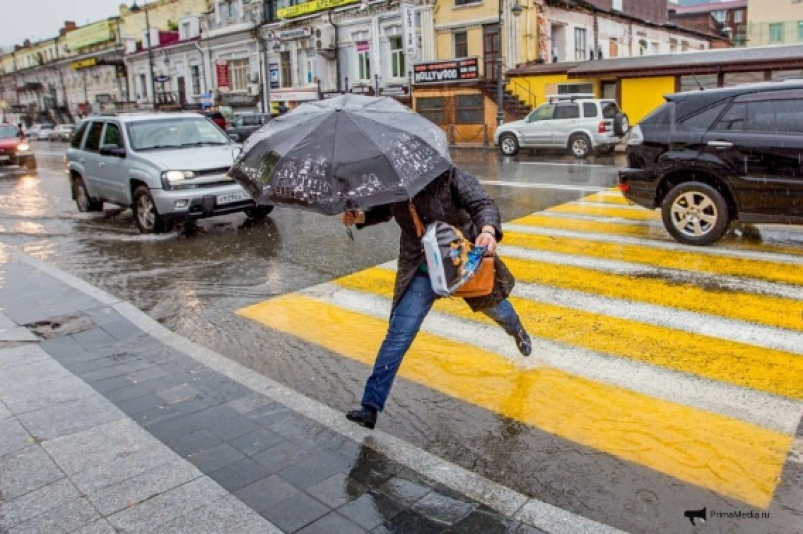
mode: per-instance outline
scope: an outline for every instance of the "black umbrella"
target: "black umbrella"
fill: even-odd
[[[304,104],[287,114],[274,119],[248,139],[244,150],[228,174],[244,187],[259,204],[285,204],[332,215],[351,209],[362,209],[409,199],[452,165],[444,132],[432,122],[389,97],[378,98],[355,95],[346,95],[331,99]]]

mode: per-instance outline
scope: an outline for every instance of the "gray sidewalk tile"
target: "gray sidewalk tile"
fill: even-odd
[[[317,454],[304,458],[293,465],[279,472],[280,476],[292,484],[302,489],[306,489],[327,479],[339,472],[348,472],[353,463],[336,454],[328,451],[322,451]]]
[[[89,357],[90,353],[69,336],[64,336],[51,339],[40,340],[39,347],[48,354],[60,362],[65,361],[70,361],[74,359],[79,359],[83,357]]]
[[[153,447],[122,454],[110,461],[74,474],[71,478],[77,487],[83,492],[87,494],[95,493],[103,489],[151,471],[162,469],[167,465],[178,460],[178,456],[168,448],[159,444]]]
[[[123,458],[132,453],[157,447],[160,443],[132,421],[125,419],[120,419],[80,432],[48,441],[43,443],[43,447],[64,471],[69,474],[81,472]]]
[[[8,318],[8,317],[4,312],[0,312],[0,329],[9,329],[14,328],[18,326],[15,322]]]
[[[117,376],[115,377],[91,383],[93,388],[100,393],[104,393],[118,389],[128,387],[135,383],[127,376]]]
[[[515,529],[520,525],[519,521],[507,519],[495,513],[477,510],[472,513],[452,526],[447,532],[450,534],[511,534],[518,531]]]
[[[19,419],[29,430],[36,437],[44,440],[48,440],[78,432],[113,421],[121,419],[125,416],[107,400],[100,396],[92,396],[20,415]]]
[[[282,406],[262,395],[254,392],[250,392],[244,396],[228,402],[226,405],[239,413],[244,415],[259,410],[268,408]]]
[[[265,478],[235,492],[234,495],[247,505],[258,512],[261,512],[278,503],[282,502],[299,493],[299,489],[288,483],[278,476],[274,475]]]
[[[118,408],[130,416],[133,416],[161,406],[167,404],[163,399],[153,394],[148,394],[126,401],[121,402],[117,404]]]
[[[193,433],[206,429],[208,425],[202,423],[196,420],[193,415],[184,415],[162,423],[156,423],[149,426],[148,429],[153,435],[163,441],[179,439]]]
[[[476,504],[470,503],[443,495],[435,491],[433,491],[414,504],[411,509],[430,519],[447,525],[451,525],[467,516],[477,508]]]
[[[308,455],[308,452],[300,448],[296,444],[286,441],[253,456],[253,459],[257,461],[266,468],[269,474],[278,472],[294,464]]]
[[[85,310],[85,314],[91,318],[95,324],[102,327],[108,324],[123,320],[123,317],[113,308],[109,306],[103,305],[102,306],[90,308]]]
[[[181,486],[202,476],[196,468],[184,460],[178,460],[103,489],[88,495],[91,502],[106,516],[145,501],[174,488]]]
[[[222,440],[210,432],[203,430],[192,434],[182,436],[165,442],[170,448],[183,457],[187,457],[192,454],[215,447],[223,443]]]
[[[378,487],[379,491],[387,495],[393,499],[407,506],[410,506],[421,499],[425,496],[433,491],[434,489],[420,482],[398,477],[394,477]]]
[[[259,427],[243,416],[237,416],[225,420],[214,425],[209,428],[210,431],[225,441],[235,439],[255,431],[259,429]]]
[[[105,519],[101,519],[101,520],[93,522],[72,533],[73,534],[117,534],[117,532],[111,524]]]
[[[229,495],[189,514],[178,518],[163,526],[160,532],[167,533],[218,534],[225,533],[250,534],[283,534],[279,529],[269,523],[234,497]],[[328,534],[341,534],[333,531]]]
[[[198,469],[205,473],[209,473],[243,459],[245,456],[239,451],[225,443],[215,447],[204,450],[190,455],[188,458]]]
[[[434,522],[408,509],[403,511],[376,529],[372,530],[372,534],[389,534],[401,532],[409,532],[419,534],[441,534],[444,529],[443,525]]]
[[[0,418],[0,457],[16,452],[23,449],[31,444],[31,437],[25,428],[19,422],[16,418],[12,417]],[[1,403],[0,409],[5,409]]]
[[[342,515],[365,529],[370,531],[399,514],[405,508],[401,504],[378,492],[370,491],[353,501],[340,507],[337,511]]]
[[[4,528],[8,529],[31,520],[52,509],[58,507],[65,502],[80,497],[78,490],[66,477],[55,482],[11,500],[0,503],[0,531]]]
[[[28,390],[37,389],[42,385],[58,379],[73,377],[73,374],[48,356],[44,356],[48,359],[34,359],[28,363],[20,363],[11,367],[4,368],[0,374],[0,391],[8,395],[15,394]]]
[[[14,328],[0,329],[0,342],[35,342],[40,339],[31,331],[24,327],[12,327]]]
[[[1,400],[0,401],[0,420],[2,420],[8,418],[12,416],[12,414]]]
[[[285,406],[277,403],[271,403],[271,404],[245,414],[245,416],[257,424],[266,427],[268,427],[291,417],[292,411]]]
[[[160,493],[144,502],[140,502],[108,517],[109,521],[117,528],[129,533],[146,532],[166,532],[161,525],[217,501],[226,495],[225,491],[207,477],[202,477]],[[225,532],[236,532],[228,528]]]
[[[185,416],[181,412],[170,406],[166,405],[148,409],[130,416],[133,420],[147,429],[154,425]]]
[[[3,370],[0,376],[5,376],[7,371],[12,369],[17,366],[24,365],[32,365],[36,363],[51,362],[52,360],[44,351],[37,346],[33,345],[25,345],[23,346],[0,350],[0,370]]]
[[[283,531],[290,533],[294,532],[312,523],[325,515],[331,511],[330,509],[304,493],[300,493],[286,500],[276,504],[259,513]]]
[[[150,393],[148,389],[139,384],[133,384],[126,386],[120,388],[116,388],[112,390],[103,392],[103,395],[109,400],[115,404],[144,396]]]
[[[48,382],[46,387],[23,387],[15,390],[10,394],[2,394],[4,401],[15,415],[43,409],[87,397],[91,395],[96,395],[98,393],[77,377],[72,375],[55,379]]]
[[[91,329],[76,333],[71,336],[77,343],[88,349],[114,344],[118,341],[100,327],[96,327]]]
[[[156,394],[168,403],[175,403],[190,399],[200,395],[200,391],[189,384],[182,384],[157,392]]]
[[[8,534],[39,534],[46,533],[50,534],[71,533],[77,529],[101,519],[96,510],[84,497],[67,500],[56,508],[50,510],[37,517],[10,530]]]
[[[80,370],[76,372],[82,379],[91,384],[100,381],[117,376],[128,376],[132,374],[152,367],[153,363],[142,360],[132,360],[114,364],[114,360],[108,359],[98,360],[87,363],[95,365],[96,369],[87,373]]]
[[[37,445],[32,445],[24,449],[0,458],[0,490],[5,500],[11,500],[44,486],[52,483],[64,477],[63,473],[43,450]]]
[[[209,473],[210,477],[223,487],[232,492],[249,485],[269,475],[270,474],[266,468],[256,461],[249,458],[246,458]]]
[[[358,498],[367,492],[367,488],[362,484],[342,473],[338,473],[321,482],[306,489],[306,492],[321,502],[334,509],[339,507]]]
[[[331,512],[309,525],[298,531],[298,534],[365,534],[367,531],[335,512]]]
[[[241,436],[232,440],[228,441],[229,445],[241,451],[247,456],[252,456],[272,447],[284,441],[284,438],[266,429],[259,429],[255,431]]]
[[[208,428],[236,418],[240,417],[239,413],[224,404],[219,404],[210,408],[194,413],[191,418],[204,428]]]
[[[124,342],[131,342],[133,339],[145,336],[144,332],[129,321],[121,317],[119,321],[109,322],[100,326],[104,332],[116,340]]]

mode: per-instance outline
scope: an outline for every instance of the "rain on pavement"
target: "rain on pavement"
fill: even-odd
[[[506,223],[501,253],[519,281],[512,300],[534,338],[534,356],[524,360],[501,330],[457,300],[440,300],[405,361],[379,428],[522,493],[632,533],[695,532],[684,511],[702,509],[760,516],[711,518],[705,532],[760,533],[803,532],[803,430],[800,425],[803,384],[803,229],[791,227],[744,228],[712,247],[696,248],[677,245],[662,228],[658,213],[628,205],[614,189],[618,160],[609,157],[580,162],[557,155],[500,159],[494,152],[456,151],[454,159],[480,178],[498,203]],[[138,235],[128,211],[108,209],[104,214],[77,214],[62,168],[63,145],[38,143],[39,172],[0,169],[0,233],[1,239],[130,301],[172,329],[340,411],[355,406],[386,325],[399,232],[393,223],[357,232],[352,243],[336,219],[278,208],[266,222],[250,223],[240,214],[202,221],[195,232],[152,237]]]

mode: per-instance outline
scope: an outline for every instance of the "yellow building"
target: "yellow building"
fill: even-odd
[[[435,60],[417,64],[414,68],[413,106],[420,112],[444,128],[452,141],[458,143],[482,144],[493,138],[498,115],[496,80],[501,58],[501,67],[505,73],[518,64],[535,60],[538,52],[538,5],[532,0],[500,0],[496,2],[485,2],[481,0],[457,0],[453,3],[438,3],[434,11],[434,52]],[[512,120],[520,117],[529,110],[534,98],[527,94],[526,84],[522,84],[518,91],[525,97],[517,100],[509,88],[504,107],[504,120]]]
[[[208,12],[213,3],[211,0],[157,0],[147,3],[147,17],[151,27],[162,31],[177,30],[179,20],[188,15]],[[141,0],[138,4],[140,9],[137,13],[133,13],[127,4],[121,4],[119,13],[122,20],[122,27],[123,37],[134,38],[138,41],[142,39],[146,29],[146,21],[145,6]]]
[[[748,0],[747,17],[747,47],[768,45],[791,44],[803,42],[803,3],[786,0]]]

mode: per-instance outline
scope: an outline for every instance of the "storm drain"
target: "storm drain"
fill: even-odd
[[[41,339],[51,339],[71,335],[94,328],[96,325],[92,318],[82,313],[73,313],[25,325],[29,330]]]

